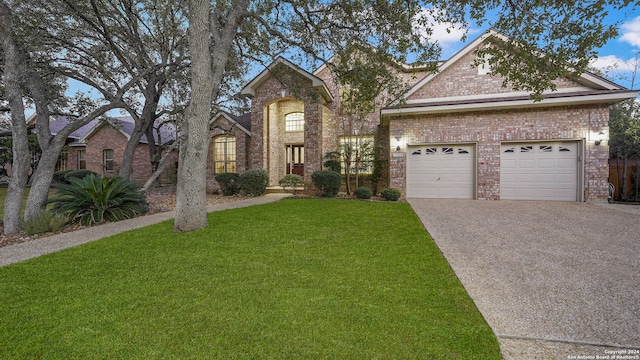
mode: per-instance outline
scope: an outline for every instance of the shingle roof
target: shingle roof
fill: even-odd
[[[128,139],[133,133],[135,124],[133,118],[128,116],[126,117],[110,117],[106,120],[109,124],[123,133]],[[77,141],[85,140],[104,123],[104,120],[99,119],[95,119],[72,133],[72,134],[68,137]],[[176,139],[176,126],[170,123],[161,125],[160,130],[160,139],[163,145]],[[54,116],[49,124],[52,134],[56,134],[62,129],[70,123],[70,118],[66,116]],[[158,144],[159,140],[157,131],[154,131],[154,139],[156,144]],[[145,143],[149,142],[144,134],[140,142]]]

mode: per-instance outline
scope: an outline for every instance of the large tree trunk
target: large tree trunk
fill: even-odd
[[[189,47],[192,61],[191,90],[191,97],[187,112],[186,120],[182,128],[178,171],[176,201],[176,215],[174,223],[174,231],[189,231],[206,227],[207,222],[206,201],[206,162],[208,141],[208,122],[212,97],[214,86],[212,77],[211,60],[209,45],[209,24],[210,4],[209,0],[191,0],[189,12]]]
[[[58,136],[56,136],[50,143],[46,150],[43,149],[42,156],[32,177],[31,187],[25,208],[24,219],[28,220],[36,216],[43,211],[46,203],[54,172],[59,156],[65,144],[65,139]]]
[[[174,231],[188,231],[204,228],[207,222],[206,201],[206,166],[209,138],[208,124],[213,94],[220,86],[239,25],[248,8],[248,0],[237,0],[225,16],[217,9],[211,18],[210,0],[191,0],[189,12],[189,46],[191,57],[191,98],[187,111],[186,119],[181,134],[176,199],[176,215],[174,223]],[[213,41],[213,57],[210,46]]]
[[[30,166],[30,157],[28,145],[28,133],[21,90],[21,75],[24,71],[19,50],[13,39],[11,32],[12,25],[11,12],[5,2],[0,1],[0,35],[4,58],[4,75],[5,95],[11,110],[11,119],[13,143],[12,147],[13,155],[12,171],[4,205],[4,234],[18,233],[21,229],[20,215],[22,207],[22,200],[28,178]]]

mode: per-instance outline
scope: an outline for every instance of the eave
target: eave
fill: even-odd
[[[386,125],[391,117],[407,115],[423,115],[465,112],[502,110],[567,106],[598,104],[610,104],[637,97],[640,91],[628,90],[595,90],[570,93],[563,92],[546,94],[542,101],[534,101],[527,95],[520,95],[508,97],[465,99],[433,99],[420,103],[413,103],[400,106],[384,108],[381,111],[382,124]]]

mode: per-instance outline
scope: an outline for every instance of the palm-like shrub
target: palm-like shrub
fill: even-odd
[[[70,184],[64,184],[57,186],[56,196],[48,201],[53,204],[52,211],[66,217],[71,222],[78,222],[84,225],[92,225],[98,223],[116,221],[131,218],[137,215],[146,213],[148,206],[144,194],[139,191],[139,185],[133,181],[117,177],[105,177],[95,174],[91,174],[81,179],[73,177],[68,179]]]

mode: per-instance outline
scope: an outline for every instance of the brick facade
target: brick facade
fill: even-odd
[[[212,136],[210,140],[207,161],[207,192],[219,191],[220,187],[215,178],[213,167],[214,146],[213,145],[216,137],[222,135],[231,135],[235,137],[236,143],[236,169],[237,173],[243,173],[248,169],[249,163],[249,147],[250,135],[228,119],[222,116],[218,116],[210,125],[210,128]]]
[[[329,145],[323,141],[329,139],[325,134],[336,133],[330,116],[331,112],[327,110],[320,96],[313,88],[311,82],[292,71],[287,83],[294,83],[298,85],[294,91],[273,75],[256,88],[251,107],[251,122],[252,134],[250,144],[250,169],[268,169],[270,181],[269,186],[277,186],[279,181],[286,173],[285,153],[286,145],[293,144],[304,144],[304,177],[306,186],[311,186],[311,173],[322,169],[322,156]],[[289,133],[285,131],[284,117],[291,112],[304,112],[304,133]]]
[[[476,144],[477,156],[477,199],[500,200],[500,147],[502,142],[542,140],[560,140],[579,141],[584,150],[584,199],[591,201],[606,200],[608,193],[607,181],[608,175],[608,148],[605,143],[597,147],[593,141],[589,141],[589,134],[603,130],[607,131],[609,112],[608,105],[595,105],[586,107],[563,107],[519,110],[515,111],[496,111],[410,116],[394,119],[390,123],[389,130],[392,135],[401,135],[407,144],[440,144],[471,143]],[[390,172],[391,186],[397,188],[406,194],[406,146],[400,154],[391,148]]]

